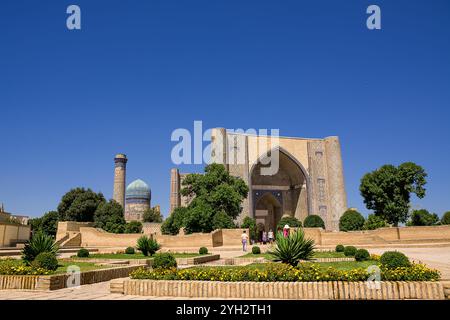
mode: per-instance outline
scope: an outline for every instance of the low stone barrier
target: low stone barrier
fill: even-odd
[[[0,290],[11,289],[34,290],[55,290],[62,289],[67,287],[67,281],[71,274],[58,274],[54,275],[37,276],[31,275],[0,275]],[[80,273],[80,285],[90,284],[112,280],[112,279],[128,277],[131,272],[142,266],[137,265],[135,266],[123,266],[115,268],[102,269],[83,272]]]
[[[254,263],[261,263],[270,262],[270,260],[268,260],[263,257],[259,258],[233,258],[225,259],[224,262],[225,265],[244,265]],[[329,262],[340,262],[355,261],[355,257],[340,257],[336,258],[317,258],[311,261],[307,261],[301,260],[300,262],[314,262],[318,263]]]
[[[139,280],[117,280],[110,283],[110,292],[131,295],[167,297],[212,298],[251,299],[274,299],[337,300],[392,300],[409,299],[432,300],[445,300],[443,285],[439,282],[393,282],[385,281],[379,282],[378,289],[369,287],[368,282],[342,282],[338,281],[328,282],[235,282],[199,281]]]
[[[146,259],[106,259],[102,258],[84,259],[78,259],[72,260],[78,262],[85,262],[87,261],[95,263],[108,264],[116,264],[131,265],[136,266],[134,265],[147,266],[152,266],[154,260],[150,257]],[[187,258],[176,258],[177,264],[180,265],[194,265],[201,264],[221,259],[219,254],[211,254],[209,255],[200,255],[195,257]]]

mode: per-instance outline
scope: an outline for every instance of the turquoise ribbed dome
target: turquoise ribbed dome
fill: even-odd
[[[150,200],[151,198],[151,191],[148,185],[143,181],[139,179],[137,179],[128,185],[126,189],[126,199],[146,199]]]

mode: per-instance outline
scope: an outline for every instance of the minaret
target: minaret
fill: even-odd
[[[126,167],[127,159],[125,154],[117,154],[114,159],[115,164],[114,175],[114,184],[113,199],[123,206],[125,209],[125,194],[126,172]]]
[[[174,210],[175,208],[180,207],[180,177],[178,169],[174,168],[172,169],[171,170],[171,176],[170,183],[171,181],[170,190],[170,215]]]

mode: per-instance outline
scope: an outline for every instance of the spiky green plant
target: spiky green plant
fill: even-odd
[[[33,235],[33,236],[25,245],[22,251],[22,260],[28,265],[30,265],[40,253],[46,252],[54,254],[56,256],[58,254],[59,248],[54,239],[50,236],[40,231]]]
[[[145,236],[140,237],[137,242],[137,249],[141,251],[142,252],[144,256],[148,256],[149,252],[151,257],[156,251],[160,250],[160,246],[157,242],[157,241],[144,235]]]
[[[297,266],[300,260],[311,261],[313,258],[315,246],[313,239],[305,239],[304,233],[302,229],[298,227],[297,231],[292,231],[288,237],[284,237],[282,232],[277,233],[276,238],[276,247],[272,250],[267,252],[273,256],[273,261],[280,261],[284,263],[288,264],[292,266]]]

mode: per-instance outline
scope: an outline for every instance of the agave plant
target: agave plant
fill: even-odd
[[[303,230],[299,227],[296,232],[291,232],[288,237],[284,237],[282,232],[278,232],[276,236],[276,246],[273,251],[269,251],[268,253],[275,257],[271,260],[276,261],[280,261],[284,263],[289,264],[293,266],[297,266],[300,260],[304,260],[309,261],[313,259],[314,251],[315,247],[313,239],[305,239]]]
[[[144,256],[148,256],[149,252],[151,257],[156,251],[160,249],[160,245],[157,242],[157,241],[152,238],[150,238],[146,236],[143,236],[138,239],[137,244],[137,249],[141,251],[142,252]]]
[[[57,245],[52,237],[42,232],[37,232],[39,233],[34,234],[32,238],[26,243],[22,251],[22,260],[28,265],[30,265],[40,253],[45,252],[52,253],[56,256],[59,250],[59,246]]]

